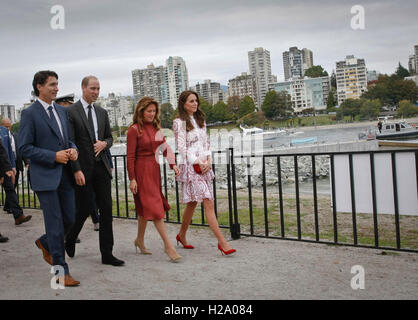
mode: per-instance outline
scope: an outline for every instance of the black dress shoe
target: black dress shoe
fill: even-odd
[[[3,237],[0,233],[0,243],[3,243],[8,241],[9,239],[7,237]]]
[[[65,250],[68,256],[72,258],[74,257],[75,253],[75,243],[73,242],[66,241],[65,244]]]
[[[125,262],[116,258],[117,257],[111,256],[109,257],[105,257],[107,258],[102,257],[102,264],[110,265],[115,266],[123,266]]]

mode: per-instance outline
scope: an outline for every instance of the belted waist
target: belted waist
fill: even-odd
[[[148,160],[155,159],[155,154],[150,154],[152,155],[136,155],[136,159],[141,160]]]

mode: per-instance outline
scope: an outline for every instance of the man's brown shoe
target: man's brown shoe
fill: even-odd
[[[39,238],[35,242],[36,246],[41,250],[42,250],[44,260],[48,263],[48,264],[53,265],[53,262],[52,257],[48,250],[45,249],[42,245]]]
[[[19,225],[28,221],[31,220],[32,216],[30,215],[25,216],[23,213],[21,216],[20,216],[16,219],[15,220],[15,225]]]
[[[70,274],[66,274],[64,277],[64,286],[68,287],[72,287],[77,286],[81,283],[80,282],[74,279]],[[58,283],[59,283],[60,277],[58,277],[56,281]]]

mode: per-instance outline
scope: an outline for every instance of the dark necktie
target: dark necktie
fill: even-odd
[[[88,121],[91,133],[93,134],[93,138],[95,142],[96,142],[94,126],[92,114],[92,106],[90,105],[88,105]]]
[[[59,127],[58,123],[54,114],[52,110],[53,110],[53,107],[51,106],[48,107],[49,115],[49,116],[51,120],[53,127],[59,132],[59,136],[62,143],[63,143],[63,138],[60,130]]]

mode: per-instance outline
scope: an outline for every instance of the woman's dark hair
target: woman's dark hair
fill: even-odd
[[[32,84],[34,91],[35,95],[38,96],[39,96],[39,92],[37,88],[37,85],[44,85],[49,77],[55,77],[58,81],[58,74],[53,71],[45,70],[47,71],[40,71],[35,74],[34,77]]]
[[[186,121],[186,132],[190,131],[194,129],[194,127],[191,122],[190,117],[186,110],[185,111],[184,106],[188,98],[192,93],[196,96],[198,105],[196,112],[193,115],[194,118],[199,127],[202,128],[204,127],[205,118],[205,114],[200,110],[200,104],[199,97],[197,93],[191,90],[187,90],[182,92],[179,97],[178,104],[178,110],[179,116],[178,116],[182,121]]]

